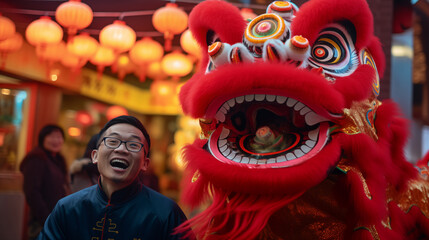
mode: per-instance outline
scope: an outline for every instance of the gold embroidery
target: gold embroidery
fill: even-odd
[[[382,220],[381,222],[384,227],[389,229],[392,230],[390,222],[390,217],[387,216],[386,219]]]
[[[380,240],[380,238],[375,226],[376,225],[372,225],[368,227],[366,227],[364,226],[355,228],[354,231],[360,230],[365,229],[363,230],[368,230],[371,234],[374,240]]]
[[[387,191],[387,198],[388,202],[392,201],[396,202],[398,206],[402,211],[407,212],[414,206],[417,206],[426,217],[429,218],[429,182],[425,180],[421,177],[417,177],[419,178],[409,181],[407,190],[402,192],[397,192],[393,187],[389,187]]]
[[[368,199],[372,199],[372,195],[371,194],[368,186],[364,177],[363,176],[362,172],[359,169],[352,165],[352,163],[346,159],[342,158],[337,165],[337,168],[343,172],[346,173],[349,171],[351,171],[358,175],[358,176],[360,179],[365,193]]]
[[[370,136],[377,141],[378,137],[374,125],[374,120],[373,116],[374,116],[377,109],[382,103],[376,99],[375,99],[371,101],[367,100],[360,102],[354,102],[351,107],[351,108],[343,110],[344,116],[338,123],[341,127],[341,131],[349,135],[357,134],[360,133],[364,133]]]

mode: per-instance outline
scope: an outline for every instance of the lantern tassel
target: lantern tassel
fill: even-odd
[[[142,65],[139,70],[139,78],[140,82],[144,82],[146,79],[146,71],[147,67],[146,65]]]
[[[97,65],[97,80],[100,81],[101,81],[103,73],[105,66],[103,65]]]
[[[4,70],[6,63],[7,53],[5,52],[1,52],[0,56],[1,60],[0,66],[0,70]]]
[[[166,52],[167,52],[171,51],[172,47],[172,41],[174,36],[173,34],[169,32],[165,32],[164,35],[164,40],[165,38],[164,44],[164,48]]]

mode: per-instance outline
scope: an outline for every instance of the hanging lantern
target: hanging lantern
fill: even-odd
[[[139,68],[139,78],[141,82],[145,80],[147,66],[152,62],[159,61],[162,59],[164,52],[162,45],[156,41],[152,40],[150,37],[146,37],[141,40],[137,41],[129,53],[131,59]]]
[[[135,66],[131,60],[127,53],[123,53],[119,55],[115,62],[112,66],[112,71],[118,73],[118,78],[121,83],[127,74],[132,72],[135,70]]]
[[[20,49],[23,43],[23,39],[22,35],[16,32],[13,36],[5,40],[1,41],[0,42],[0,56],[1,58],[0,69],[4,69],[6,61],[7,54],[16,51]]]
[[[8,18],[1,15],[1,12],[0,15],[0,41],[2,41],[12,37],[15,33],[16,32],[16,28],[14,22]]]
[[[27,40],[31,45],[35,46],[39,46],[43,47],[49,44],[59,43],[63,37],[63,31],[61,27],[48,16],[43,16],[39,19],[34,21],[27,26],[25,34]]]
[[[110,120],[116,117],[123,115],[128,115],[128,111],[123,107],[121,106],[116,105],[109,107],[106,112],[106,116],[108,120]]]
[[[250,21],[256,17],[257,15],[258,14],[254,13],[252,9],[248,8],[242,8],[240,11],[242,16],[244,20],[249,21]]]
[[[175,79],[178,79],[180,77],[186,76],[188,74],[192,71],[193,67],[192,61],[185,55],[180,52],[176,51],[172,52],[172,53],[165,55],[163,59],[162,60],[161,65],[163,70],[167,75],[171,76]]]
[[[177,4],[173,3],[167,3],[166,6],[156,10],[152,17],[152,22],[156,30],[162,33],[164,33],[165,45],[164,47],[166,51],[171,51],[171,43],[173,38],[175,34],[179,34],[187,28],[188,24],[188,15],[182,10],[178,8]]]
[[[75,35],[78,30],[88,27],[91,23],[93,19],[93,14],[92,10],[88,5],[83,3],[79,0],[70,0],[67,2],[65,2],[59,5],[56,10],[55,15],[57,22],[68,30],[68,35],[69,39]]]
[[[87,60],[81,59],[68,51],[69,50],[66,50],[63,57],[61,59],[61,64],[73,70],[74,72],[79,70],[80,69],[86,64]]]
[[[54,62],[58,61],[62,58],[63,58],[66,51],[66,45],[64,41],[61,41],[61,42],[53,44],[49,44],[43,47],[36,47],[36,54],[41,60],[49,62]]]
[[[111,48],[105,47],[101,45],[100,45],[97,50],[95,54],[89,61],[93,64],[97,66],[97,79],[100,80],[105,67],[111,65],[115,62],[116,56]]]
[[[155,80],[158,80],[166,78],[167,76],[162,69],[161,62],[162,61],[156,61],[158,62],[154,62],[150,63],[147,69],[147,73],[146,71],[148,77]]]
[[[68,51],[76,56],[81,59],[86,60],[90,59],[96,52],[99,44],[98,44],[97,40],[91,37],[90,37],[88,33],[82,33],[72,38],[67,44],[67,49]]]
[[[38,46],[36,48],[36,54],[39,58],[40,60],[44,61],[47,67],[46,69],[47,71],[46,73],[48,77],[52,75],[51,70],[54,63],[61,60],[64,56],[67,50],[66,49],[66,45],[64,41],[59,42],[61,43],[48,44],[43,46],[44,47]],[[52,77],[50,77],[51,79],[52,81]]]
[[[175,82],[163,80],[155,80],[150,86],[151,99],[151,103],[155,105],[165,106],[172,105],[173,105],[175,96],[176,96],[176,89],[177,83]]]
[[[100,33],[99,38],[100,43],[106,47],[112,48],[116,53],[120,53],[125,52],[132,48],[136,40],[136,34],[133,29],[126,25],[124,21],[115,20],[113,24],[108,25],[103,28]]]
[[[78,111],[77,110],[76,117],[76,121],[82,125],[83,126],[90,126],[93,122],[92,116],[86,111],[82,110]]]
[[[191,55],[196,57],[197,59],[201,59],[202,55],[201,49],[199,45],[193,36],[190,30],[189,29],[185,31],[184,31],[181,36],[180,41],[181,46],[184,51]]]

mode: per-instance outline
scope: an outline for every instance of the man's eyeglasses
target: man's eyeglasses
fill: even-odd
[[[114,149],[118,148],[122,143],[124,143],[127,150],[131,152],[139,152],[142,148],[144,145],[144,144],[134,141],[123,141],[115,137],[105,137],[101,140],[104,141],[104,145],[109,148]]]

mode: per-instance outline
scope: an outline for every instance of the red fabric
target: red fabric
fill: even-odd
[[[408,138],[408,124],[393,101],[385,100],[379,105],[374,99],[373,90],[375,77],[383,75],[385,62],[381,44],[373,33],[373,18],[365,0],[311,0],[302,5],[291,24],[292,36],[301,35],[307,38],[312,47],[322,30],[332,23],[348,20],[354,27],[356,35],[354,49],[357,55],[363,50],[370,52],[377,69],[355,60],[356,68],[347,75],[327,78],[310,67],[297,68],[295,63],[286,62],[274,63],[258,59],[252,63],[223,64],[210,72],[205,71],[209,60],[207,52],[210,41],[207,36],[217,36],[217,41],[230,44],[241,43],[246,26],[237,8],[223,1],[209,0],[198,5],[190,15],[190,28],[202,47],[204,56],[200,70],[182,87],[179,97],[184,113],[194,118],[215,119],[216,112],[228,99],[249,94],[267,94],[291,97],[323,112],[330,123],[329,136],[324,147],[300,164],[281,168],[254,168],[218,160],[207,148],[208,139],[199,139],[184,148],[183,157],[186,163],[182,201],[194,208],[210,200],[212,205],[183,225],[179,229],[183,232],[192,228],[198,237],[204,239],[270,239],[290,236],[289,231],[282,231],[282,226],[289,225],[296,226],[296,231],[311,231],[321,239],[330,239],[341,236],[347,239],[414,239],[419,235],[428,237],[427,229],[428,219],[420,212],[418,206],[407,213],[397,208],[400,198],[392,200],[391,192],[401,197],[410,187],[410,182],[418,179],[416,168],[406,160],[403,150]],[[328,237],[322,229],[311,229],[311,219],[319,220],[324,218],[328,219],[342,231],[328,233],[337,235]],[[362,125],[374,127],[375,137],[362,131],[353,132],[353,127],[359,128],[359,123],[351,123],[351,119],[362,121]],[[344,159],[353,169],[345,170],[339,165]],[[391,218],[391,229],[384,226],[383,221]],[[353,118],[353,111],[358,111],[364,118]],[[361,110],[366,103],[378,106]],[[306,217],[306,221],[299,221],[293,217]],[[278,221],[269,221],[275,214]],[[347,173],[339,172],[337,166]]]

